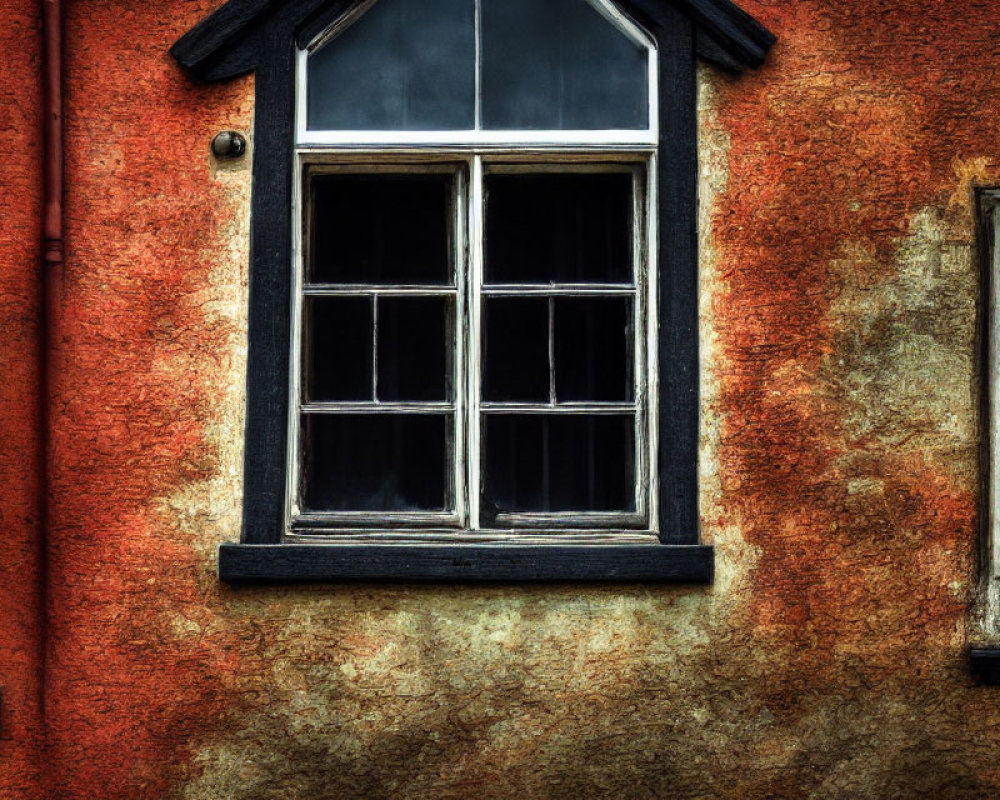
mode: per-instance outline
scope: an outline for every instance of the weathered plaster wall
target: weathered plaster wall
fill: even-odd
[[[702,70],[703,535],[717,546],[718,578],[712,588],[592,587],[492,588],[379,586],[230,590],[214,578],[214,547],[238,536],[249,173],[211,165],[206,147],[216,129],[252,126],[252,78],[221,86],[195,86],[168,60],[167,46],[215,4],[210,0],[149,5],[129,0],[83,0],[69,3],[69,253],[52,505],[48,761],[58,798],[302,799],[356,797],[984,798],[1000,794],[1000,694],[972,687],[964,663],[976,575],[975,261],[971,186],[999,180],[1000,21],[990,3],[943,0],[747,0],[742,4],[780,35],[766,68],[738,79]]]
[[[37,790],[41,752],[42,617],[40,571],[41,553],[41,487],[43,440],[40,431],[40,264],[41,142],[39,137],[41,76],[39,71],[40,39],[37,4],[26,0],[0,0],[0,61],[4,66],[0,82],[0,341],[0,433],[4,442],[0,450],[0,693],[0,797],[34,797]]]

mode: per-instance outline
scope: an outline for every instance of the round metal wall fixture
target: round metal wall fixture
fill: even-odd
[[[211,142],[211,151],[216,158],[223,159],[233,159],[243,156],[246,151],[246,140],[244,136],[236,131],[229,130],[220,132],[215,135]]]

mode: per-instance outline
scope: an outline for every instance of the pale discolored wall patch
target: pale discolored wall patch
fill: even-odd
[[[189,300],[197,305],[218,346],[213,351],[214,362],[210,374],[214,389],[212,411],[204,426],[207,449],[215,454],[218,461],[206,480],[190,481],[162,500],[165,514],[171,525],[183,532],[204,560],[206,567],[213,568],[216,548],[221,542],[238,540],[241,526],[248,307],[248,281],[252,148],[250,144],[245,155],[232,161],[218,161],[206,150],[211,182],[221,190],[226,207],[214,249],[208,254],[212,264],[206,272],[204,286]],[[244,114],[253,107],[253,81],[247,81],[243,103]],[[163,363],[163,370],[177,372],[179,365],[168,360]]]
[[[837,338],[821,373],[844,403],[844,433],[853,445],[843,458],[850,463],[870,447],[889,448],[898,456],[910,450],[936,467],[951,470],[971,488],[975,480],[976,414],[974,359],[979,278],[967,224],[958,239],[936,208],[924,208],[912,218],[910,234],[897,245],[895,270],[887,274],[872,251],[861,242],[847,242],[831,263],[833,282],[840,290],[828,313]]]
[[[758,703],[737,687],[747,678],[704,666],[716,660],[710,653],[724,641],[706,613],[712,602],[694,590],[606,589],[401,589],[361,587],[264,593],[245,604],[264,640],[235,689],[241,694],[264,693],[230,736],[206,742],[195,759],[203,774],[184,787],[184,798],[373,797],[462,797],[478,788],[492,796],[563,797],[582,792],[613,796],[659,796],[676,776],[663,764],[695,757],[708,763],[722,755],[723,730],[748,724],[738,720]],[[705,693],[699,676],[717,682],[718,692]]]

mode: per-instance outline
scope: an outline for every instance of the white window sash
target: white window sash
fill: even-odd
[[[517,539],[544,531],[563,537],[605,535],[616,526],[629,535],[653,535],[658,531],[658,487],[655,467],[658,449],[658,413],[657,326],[648,322],[657,319],[656,206],[656,155],[604,153],[563,165],[552,163],[563,151],[526,156],[522,151],[482,154],[434,153],[430,164],[403,160],[381,151],[360,158],[355,151],[298,151],[294,195],[293,323],[290,378],[289,450],[285,538],[306,535],[311,541],[324,534],[341,539],[410,528],[409,537],[433,531],[451,536],[450,527],[464,534]],[[430,294],[456,294],[455,403],[380,404],[384,410],[407,410],[416,413],[454,412],[453,470],[454,512],[304,512],[297,505],[302,466],[299,448],[301,413],[361,412],[376,409],[373,403],[302,403],[302,303],[306,296],[423,292],[420,287],[325,286],[306,288],[302,238],[307,207],[303,194],[303,176],[307,165],[318,164],[357,173],[425,169],[454,169],[463,162],[467,168],[456,170],[457,191],[455,203],[456,287],[426,287]],[[506,285],[483,288],[484,218],[484,179],[495,160],[499,171],[600,170],[612,162],[633,172],[633,286],[609,285],[526,286]],[[571,403],[558,405],[482,403],[480,354],[482,297],[514,293],[634,296],[634,403]],[[482,525],[479,495],[482,479],[481,420],[483,413],[629,413],[635,415],[635,512],[529,512],[500,514],[490,528]]]

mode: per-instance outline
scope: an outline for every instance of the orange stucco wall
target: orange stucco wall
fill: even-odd
[[[168,45],[216,5],[210,1],[71,0],[66,6],[67,264],[50,410],[52,450],[48,489],[46,669],[41,671],[37,545],[39,541],[37,220],[39,188],[37,8],[19,0],[0,0],[5,83],[0,93],[4,225],[0,237],[1,404],[5,415],[0,513],[4,526],[0,629],[4,726],[0,736],[0,797],[36,798],[41,745],[37,698],[44,674],[46,729],[44,763],[51,796],[56,798],[242,800],[354,797],[986,798],[1000,795],[1000,691],[973,687],[965,660],[969,642],[988,639],[976,612],[977,441],[976,309],[979,297],[972,187],[1000,183],[1000,20],[991,3],[944,0],[743,0],[780,39],[763,70],[736,79],[707,66],[700,71],[702,431],[700,500],[704,540],[716,544],[718,577],[712,587],[481,587],[378,585],[233,590],[215,580],[215,547],[239,534],[250,163],[213,164],[207,143],[222,128],[253,129],[253,76],[222,85],[195,85],[168,58]]]
[[[0,430],[4,444],[0,448],[0,708],[0,797],[33,797],[39,783],[42,752],[41,702],[43,617],[41,603],[42,459],[44,443],[41,423],[40,262],[41,154],[39,94],[42,86],[39,65],[41,40],[37,5],[23,0],[0,1],[0,48],[3,77],[0,81],[0,340]]]

